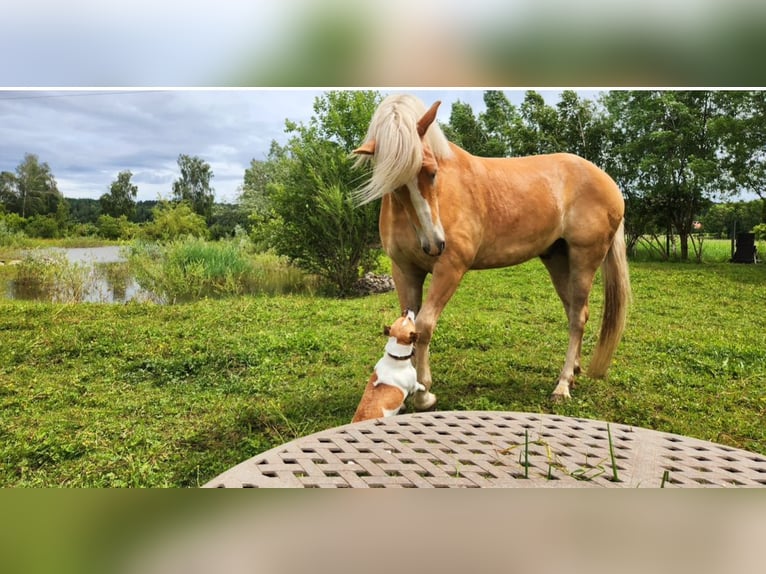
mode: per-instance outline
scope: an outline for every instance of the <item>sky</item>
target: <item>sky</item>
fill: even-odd
[[[212,184],[217,202],[234,202],[250,161],[265,159],[273,139],[283,145],[289,136],[284,132],[285,121],[306,122],[312,117],[314,100],[325,91],[320,89],[138,89],[109,88],[56,90],[0,89],[0,171],[14,172],[28,152],[37,155],[40,161],[48,164],[64,197],[97,199],[106,192],[121,170],[133,172],[132,182],[138,187],[138,201],[171,197],[172,184],[180,175],[177,160],[180,154],[198,156],[209,163],[214,175]],[[405,91],[417,95],[428,105],[438,99],[443,101],[437,119],[447,124],[452,103],[458,100],[472,105],[475,114],[484,110],[482,89],[389,90],[380,89],[383,94]],[[512,102],[519,106],[524,96],[524,89],[505,91]],[[551,105],[558,101],[558,90],[538,90]]]

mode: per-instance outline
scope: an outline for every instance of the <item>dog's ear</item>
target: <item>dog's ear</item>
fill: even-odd
[[[419,334],[420,333],[415,332],[411,332],[410,335],[410,343],[414,343],[417,341]]]
[[[390,326],[384,326],[383,329],[383,333],[385,336],[389,336],[390,334]]]

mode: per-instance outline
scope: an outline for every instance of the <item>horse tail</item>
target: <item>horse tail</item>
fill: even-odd
[[[624,232],[624,220],[617,230],[602,266],[602,278],[604,286],[604,297],[603,310],[600,334],[588,371],[588,376],[595,378],[604,378],[611,363],[612,357],[621,339],[626,322],[627,308],[631,299],[631,292]]]

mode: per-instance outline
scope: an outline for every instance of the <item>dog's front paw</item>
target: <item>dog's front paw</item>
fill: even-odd
[[[428,392],[424,389],[423,391],[419,391],[414,394],[413,399],[413,404],[414,408],[418,411],[425,411],[431,409],[435,405],[436,401],[436,396],[432,393]]]

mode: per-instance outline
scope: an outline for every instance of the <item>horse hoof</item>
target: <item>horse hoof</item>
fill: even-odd
[[[416,411],[426,411],[430,409],[435,405],[436,401],[436,397],[433,393],[420,391],[414,394],[413,401],[413,405]]]
[[[571,385],[558,385],[552,393],[551,398],[554,403],[561,403],[572,398],[569,391]]]

